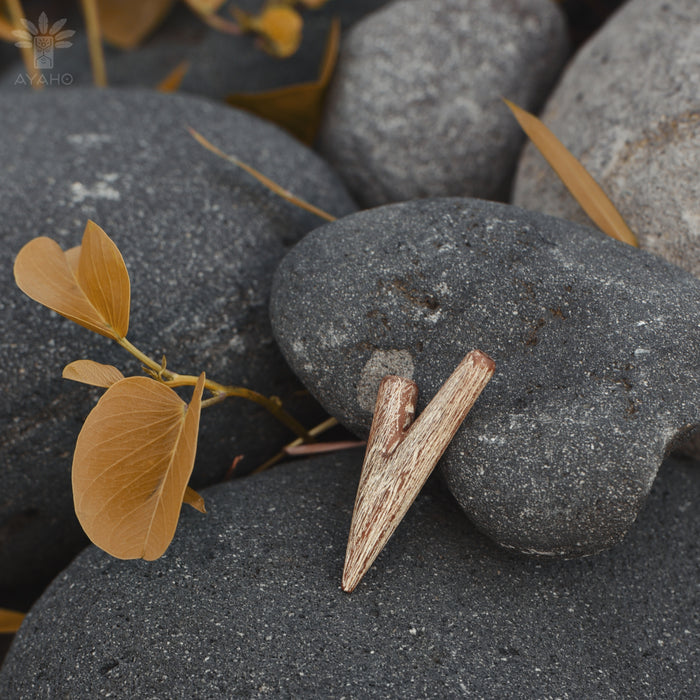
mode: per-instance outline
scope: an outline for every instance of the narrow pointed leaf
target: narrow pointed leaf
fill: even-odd
[[[84,359],[72,362],[64,367],[62,375],[63,378],[78,382],[100,387],[108,388],[120,380],[124,379],[124,375],[116,367],[95,362],[91,360]]]
[[[56,242],[46,237],[40,237],[32,240],[21,249],[15,261],[14,270],[15,281],[21,290],[31,298],[75,322],[102,335],[113,338],[125,337],[128,329],[130,298],[130,289],[128,273],[117,247],[95,223],[89,222],[83,238],[83,244],[64,253]]]
[[[202,496],[194,490],[188,486],[185,491],[184,500],[183,502],[189,505],[194,508],[200,512],[205,514],[206,512],[204,500]]]
[[[0,608],[0,633],[5,634],[13,634],[18,631],[25,617],[24,613],[14,611]]]
[[[128,273],[120,252],[113,242],[99,226],[92,221],[88,221],[83,237],[77,275],[78,282],[88,298],[100,314],[119,336],[125,337],[128,331],[130,302],[130,285]]]
[[[176,0],[97,0],[97,4],[102,35],[107,42],[121,49],[131,49],[136,47],[161,24],[170,11]]]
[[[45,12],[42,12],[39,18],[39,29],[41,34],[46,34],[48,30],[48,18]]]
[[[181,61],[157,86],[157,91],[165,93],[176,92],[179,88],[190,66],[190,61]]]
[[[639,246],[636,238],[606,194],[583,166],[539,119],[506,99],[504,101],[528,136],[562,181],[586,213],[603,232],[616,239],[634,246]]]
[[[173,538],[194,462],[205,376],[201,374],[188,407],[173,390],[154,380],[143,377],[128,377],[109,388],[89,415],[79,435],[73,461],[72,483],[76,515],[91,541],[108,553],[120,559],[157,559],[165,552]]]
[[[331,25],[317,81],[292,85],[269,91],[254,93],[241,93],[228,96],[225,100],[233,106],[250,112],[277,124],[305,143],[312,144],[320,125],[324,97],[336,64],[340,38],[340,23],[336,18]]]

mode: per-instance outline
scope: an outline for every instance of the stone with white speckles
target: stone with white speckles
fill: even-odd
[[[642,246],[700,277],[700,84],[700,2],[695,0],[631,0],[577,53],[547,104],[542,119],[601,184],[637,236]],[[580,222],[591,222],[532,144],[527,146],[519,165],[513,200],[517,205]]]
[[[91,546],[57,579],[33,608],[14,642],[0,674],[0,696],[15,700],[121,698],[387,698],[489,698],[558,697],[691,698],[697,695],[700,665],[697,573],[700,562],[700,522],[692,505],[700,500],[700,470],[677,463],[665,464],[635,527],[623,544],[600,556],[572,561],[531,560],[496,547],[470,525],[436,479],[430,481],[353,595],[340,590],[341,570],[362,455],[355,452],[284,465],[269,473],[205,490],[208,515],[186,510],[171,548],[159,562],[118,562]]]
[[[700,421],[700,281],[663,260],[616,241],[593,229],[506,205],[456,198],[418,201],[386,206],[347,217],[309,233],[285,258],[276,274],[271,303],[273,330],[292,368],[328,411],[361,436],[369,432],[372,406],[369,400],[383,374],[409,372],[419,388],[419,410],[431,398],[467,352],[477,347],[495,359],[496,372],[443,457],[442,468],[452,491],[473,522],[502,545],[527,552],[559,556],[587,555],[619,542],[638,514],[664,455],[675,439]]]
[[[426,196],[459,195],[505,199],[523,137],[521,130],[500,99],[505,96],[530,110],[540,107],[569,54],[564,16],[552,0],[399,0],[363,19],[345,36],[338,66],[328,98],[320,140],[321,149],[362,203],[368,206]]]
[[[55,238],[65,248],[79,244],[88,217],[104,228],[123,253],[132,281],[132,311],[129,338],[156,359],[165,352],[170,368],[187,374],[205,370],[210,378],[279,396],[311,426],[324,415],[304,394],[275,347],[266,311],[271,274],[289,245],[318,224],[319,219],[281,200],[240,170],[200,147],[184,128],[191,124],[225,151],[233,153],[306,199],[339,216],[355,209],[341,183],[320,158],[276,128],[241,112],[198,98],[134,91],[72,89],[14,94],[0,114],[2,174],[0,236],[3,273],[0,300],[0,380],[2,384],[0,470],[0,588],[52,577],[85,542],[71,508],[70,469],[73,447],[82,422],[95,402],[98,392],[60,378],[63,365],[82,357],[115,364],[129,374],[140,374],[139,363],[109,341],[56,316],[23,295],[12,281],[12,261],[23,244],[39,234]],[[254,403],[232,398],[204,412],[194,480],[201,485],[223,477],[235,456],[246,455],[237,469],[245,474],[294,437]]]

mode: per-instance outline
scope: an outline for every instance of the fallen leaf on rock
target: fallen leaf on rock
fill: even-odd
[[[171,388],[154,380],[143,377],[128,377],[109,388],[89,415],[79,435],[73,461],[72,482],[76,515],[90,540],[112,556],[123,559],[157,559],[165,552],[174,535],[183,501],[194,504],[198,500],[186,489],[194,464],[205,374],[201,374],[188,407]]]
[[[130,284],[127,270],[118,248],[100,227],[89,220],[82,239],[82,245],[65,253],[55,241],[46,237],[38,237],[28,243],[20,250],[14,265],[15,280],[20,289],[31,298],[75,322],[102,335],[116,339],[125,337],[128,329],[130,305]]]
[[[108,388],[120,380],[124,379],[124,376],[119,369],[111,365],[106,365],[91,360],[83,359],[69,363],[63,370],[62,377],[74,381],[100,387]]]
[[[107,42],[121,49],[132,49],[136,47],[161,24],[175,3],[175,0],[97,0],[97,4],[100,26],[102,35]]]
[[[156,89],[160,92],[167,93],[176,92],[179,88],[190,66],[190,61],[182,61],[158,84]]]
[[[320,126],[324,97],[336,64],[340,38],[340,21],[334,18],[330,28],[318,80],[314,82],[296,84],[269,91],[254,93],[241,93],[228,96],[225,100],[232,106],[243,109],[277,124],[306,144],[312,144]]]
[[[508,100],[504,101],[528,136],[593,222],[607,235],[638,248],[637,239],[605,193],[583,166],[539,119]]]

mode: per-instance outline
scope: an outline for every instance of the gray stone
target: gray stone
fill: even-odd
[[[0,122],[4,136],[0,145],[3,168],[0,233],[3,274],[0,301],[0,378],[3,388],[0,417],[3,438],[0,453],[0,587],[47,579],[59,571],[84,542],[71,508],[70,473],[72,450],[81,425],[99,393],[60,378],[63,365],[80,357],[111,363],[132,374],[140,374],[139,363],[111,342],[54,315],[26,297],[15,287],[11,272],[14,257],[25,242],[38,235],[53,236],[65,249],[79,243],[88,217],[103,227],[121,249],[132,279],[132,312],[129,337],[137,346],[158,359],[165,352],[171,368],[187,374],[205,370],[212,379],[276,395],[308,422],[321,419],[323,414],[308,398],[298,396],[301,389],[274,345],[267,315],[267,301],[272,272],[288,246],[317,224],[319,219],[279,199],[243,172],[204,150],[186,132],[185,125],[193,125],[219,146],[245,160],[296,193],[339,215],[354,209],[342,185],[320,158],[273,126],[238,111],[197,98],[162,95],[147,91],[79,90],[19,91],[4,103]],[[257,406],[243,400],[230,400],[204,413],[194,480],[201,485],[220,479],[238,453],[246,456],[238,471],[247,472],[294,436]]]
[[[347,698],[557,697],[694,698],[700,688],[700,671],[697,573],[700,562],[700,524],[692,505],[700,499],[700,470],[676,462],[665,465],[633,532],[614,551],[575,562],[527,559],[497,548],[473,528],[435,480],[428,484],[357,590],[349,596],[340,590],[340,577],[361,457],[354,455],[324,457],[206,490],[208,515],[185,511],[172,546],[162,559],[154,563],[116,561],[91,546],[52,585],[29,614],[0,673],[0,696],[18,700],[61,697],[216,698],[252,697]]]
[[[524,136],[500,99],[505,96],[529,109],[539,108],[569,53],[563,16],[552,0],[438,0],[400,0],[362,20],[349,32],[343,44],[339,65],[330,90],[320,140],[321,150],[340,173],[359,201],[368,206],[425,196],[462,195],[505,198]]]
[[[700,421],[700,284],[695,278],[662,260],[585,227],[506,205],[458,198],[409,202],[356,214],[311,232],[287,255],[276,274],[271,301],[273,331],[292,368],[328,411],[359,435],[367,435],[378,379],[389,372],[411,377],[418,385],[420,411],[468,351],[477,347],[495,359],[497,371],[441,461],[450,488],[470,518],[500,544],[527,552],[566,556],[590,554],[619,542],[641,508],[665,453],[676,437]]]
[[[700,276],[700,180],[697,173],[700,166],[700,4],[695,0],[631,0],[576,54],[543,112],[544,121],[602,185],[645,248]],[[528,145],[521,160],[514,188],[514,204],[583,223],[589,220],[533,146]]]

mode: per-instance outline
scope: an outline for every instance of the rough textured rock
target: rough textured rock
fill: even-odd
[[[700,4],[697,0],[630,0],[574,58],[548,103],[542,118],[606,190],[645,248],[700,276],[700,181],[697,176],[700,157]],[[532,146],[526,147],[514,186],[514,204],[577,221],[589,222],[585,214]]]
[[[309,421],[321,417],[308,399],[294,398],[301,389],[274,345],[267,315],[267,299],[273,270],[289,245],[319,223],[316,218],[284,202],[242,172],[201,148],[186,132],[185,125],[192,124],[213,141],[325,209],[342,215],[353,208],[344,188],[319,158],[277,129],[246,114],[196,98],[160,95],[148,92],[74,90],[17,93],[2,109],[0,154],[5,174],[0,192],[2,259],[0,378],[3,387],[0,420],[3,438],[0,454],[0,587],[53,576],[84,543],[71,509],[70,470],[72,451],[80,426],[98,396],[90,388],[60,379],[64,364],[83,357],[115,364],[131,374],[140,374],[139,363],[109,341],[56,316],[23,295],[13,284],[12,261],[23,244],[39,234],[54,237],[66,248],[78,244],[87,219],[92,218],[110,234],[123,253],[132,281],[132,313],[129,337],[138,347],[158,358],[164,352],[172,369],[190,374],[204,370],[216,381],[247,386],[280,397]],[[231,400],[204,413],[195,479],[200,485],[222,477],[236,454],[247,455],[238,471],[250,470],[291,437],[289,432],[253,403]]]
[[[322,458],[207,490],[207,517],[187,509],[171,549],[157,562],[119,562],[90,547],[56,580],[28,616],[0,673],[0,695],[12,699],[124,697],[175,698],[289,697],[500,697],[587,697],[666,698],[695,697],[700,686],[697,601],[700,525],[692,506],[700,497],[700,470],[676,463],[666,464],[632,533],[614,551],[589,559],[564,562],[523,558],[495,547],[469,524],[435,480],[428,484],[367,576],[351,596],[340,591],[340,576],[361,457],[357,454]]]
[[[384,373],[404,374],[418,383],[420,411],[468,351],[477,347],[495,359],[496,373],[445,453],[442,464],[450,488],[470,518],[500,544],[528,552],[565,556],[589,554],[618,542],[636,517],[667,449],[677,435],[700,421],[700,285],[695,278],[662,260],[610,239],[597,231],[506,205],[457,198],[408,202],[356,214],[311,232],[287,255],[276,274],[271,303],[273,330],[292,368],[328,411],[361,436],[368,432],[377,384]]]
[[[320,142],[322,151],[343,177],[360,202],[368,206],[419,197],[443,195],[464,195],[490,198],[507,196],[508,187],[524,136],[501,101],[502,95],[529,109],[537,109],[544,100],[568,53],[565,23],[559,8],[549,0],[439,0],[401,0],[365,18],[348,33],[342,47],[339,65],[328,98]]]

